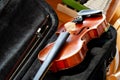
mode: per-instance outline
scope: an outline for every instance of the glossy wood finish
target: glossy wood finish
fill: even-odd
[[[67,69],[75,66],[76,65],[77,65],[82,62],[87,52],[87,43],[92,39],[99,37],[102,33],[106,31],[106,30],[109,26],[106,21],[106,19],[105,15],[100,15],[102,16],[92,17],[85,18],[85,20],[81,23],[76,24],[76,29],[75,33],[71,34],[70,35],[66,41],[66,42],[62,47],[58,53],[58,54],[54,61],[53,61],[50,69],[54,72],[61,70]],[[38,56],[39,60],[43,62],[47,59],[47,55],[51,54],[49,53],[52,49],[52,47],[54,44],[55,43],[51,43],[49,44],[48,44],[45,48],[41,50]],[[67,23],[64,25],[60,26],[57,33],[60,32],[58,33],[66,32],[65,26]]]
[[[112,1],[107,11],[106,16],[108,21],[112,24],[114,24],[116,20],[120,17],[120,0],[112,0]]]

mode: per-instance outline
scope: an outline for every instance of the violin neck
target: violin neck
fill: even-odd
[[[64,43],[65,43],[67,38],[68,38],[69,34],[68,32],[64,32],[60,33],[60,34],[55,43],[53,47],[49,53],[45,60],[39,69],[37,73],[34,78],[34,80],[42,80],[49,68],[52,62],[61,48]]]

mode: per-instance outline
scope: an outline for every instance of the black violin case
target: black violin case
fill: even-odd
[[[52,71],[48,71],[43,80],[106,80],[106,76],[108,69],[109,64],[110,64],[114,57],[116,53],[116,34],[117,36],[116,30],[112,27],[114,26],[110,26],[109,30],[101,35],[100,38],[97,38],[92,40],[87,44],[88,50],[88,51],[84,60],[83,61],[83,62],[76,66],[70,69],[68,69],[54,73]],[[23,80],[33,80],[34,77],[39,69],[41,65],[40,61],[37,58],[32,65],[31,66],[31,67],[27,72],[22,79]],[[56,35],[53,35],[50,40],[51,43],[53,41],[56,40]]]
[[[37,56],[39,52],[44,46],[50,42],[54,41],[58,37],[53,33],[56,31],[58,24],[58,19],[56,14],[52,8],[44,1],[46,0],[1,0],[0,3],[0,54],[0,80],[32,80],[36,74],[41,65],[40,61],[38,60]],[[106,78],[106,70],[108,66],[114,57],[116,52],[116,34],[117,36],[116,30],[112,27],[114,26],[110,26],[109,30],[107,32],[103,33],[101,37],[96,39],[91,40],[88,44],[88,49],[89,49],[85,58],[82,63],[81,63],[73,68],[54,73],[49,70],[45,76],[44,80],[105,80]]]
[[[50,6],[43,0],[1,0],[0,3],[0,46],[0,80],[9,80],[7,79],[14,80],[12,79],[18,80],[22,79],[22,78],[26,73],[27,71],[31,66],[34,61],[37,57],[38,53],[42,47],[46,44],[49,38],[53,35],[57,28],[58,23],[58,19],[56,14]],[[15,79],[18,75],[20,78],[21,79]]]

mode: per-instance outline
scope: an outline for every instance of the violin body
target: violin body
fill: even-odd
[[[66,69],[71,68],[81,63],[84,59],[86,55],[88,49],[87,48],[87,43],[91,40],[95,38],[98,38],[101,34],[105,32],[108,27],[109,27],[107,21],[106,23],[106,19],[105,15],[98,15],[100,16],[92,17],[88,17],[84,19],[81,23],[77,23],[75,24],[76,28],[76,29],[75,33],[70,33],[70,35],[67,39],[63,46],[62,47],[59,51],[58,55],[57,56],[51,63],[52,63],[50,69],[51,70],[54,72],[55,72]],[[47,56],[54,45],[54,41],[53,43],[48,44],[45,48],[40,51],[38,57],[41,62],[44,62]],[[55,33],[59,34],[66,31],[65,26],[65,24],[63,24],[63,25],[59,27],[57,32]]]

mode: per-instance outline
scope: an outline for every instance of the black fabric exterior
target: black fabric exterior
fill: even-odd
[[[56,35],[53,35],[57,27],[57,17],[56,15],[50,6],[43,0],[1,0],[0,3],[0,46],[0,80],[8,79],[9,75],[12,75],[10,74],[9,74],[13,68],[19,60],[24,51],[30,42],[32,38],[36,32],[36,30],[40,27],[47,15],[51,15],[50,16],[49,20],[45,23],[50,26],[52,26],[51,27],[46,35],[46,37],[42,39],[42,40],[39,47],[42,48],[49,42],[47,41],[51,42],[55,40],[57,38]],[[88,49],[89,49],[85,58],[83,62],[73,68],[55,73],[48,71],[44,79],[45,80],[105,80],[106,70],[106,68],[112,60],[114,58],[116,50],[116,31],[111,25],[109,29],[107,32],[106,32],[99,38],[91,40],[88,44]],[[26,61],[31,64],[24,64],[28,66],[23,67],[15,77],[14,80],[32,80],[40,66],[41,65],[38,59],[37,60],[37,55],[38,53],[31,55],[35,57]],[[51,40],[48,39],[52,36]]]
[[[50,28],[48,32],[45,37],[45,38],[42,39],[42,44],[45,44],[47,41],[52,35],[56,30],[57,29],[58,21],[56,13],[53,10],[44,0],[1,0],[0,3],[0,46],[0,80],[4,80],[8,75],[16,64],[20,57],[23,53],[30,42],[32,38],[35,34],[38,28],[42,26],[43,22],[49,14],[50,17],[46,23],[45,24],[49,26],[50,26]],[[28,66],[30,66],[29,64]]]
[[[50,71],[48,71],[44,79],[45,80],[106,80],[106,69],[107,67],[113,59],[115,55],[116,51],[116,36],[117,34],[115,29],[111,26],[110,26],[109,30],[100,36],[100,38],[97,38],[90,41],[87,46],[88,46],[88,50],[89,49],[85,58],[83,62],[73,68],[66,70],[55,73],[54,73]],[[40,66],[41,65],[38,59],[36,59],[31,67],[27,72],[23,78],[21,79],[24,80],[32,80],[33,78]],[[56,37],[54,34],[53,37],[52,36],[51,41],[55,41],[54,40]]]

